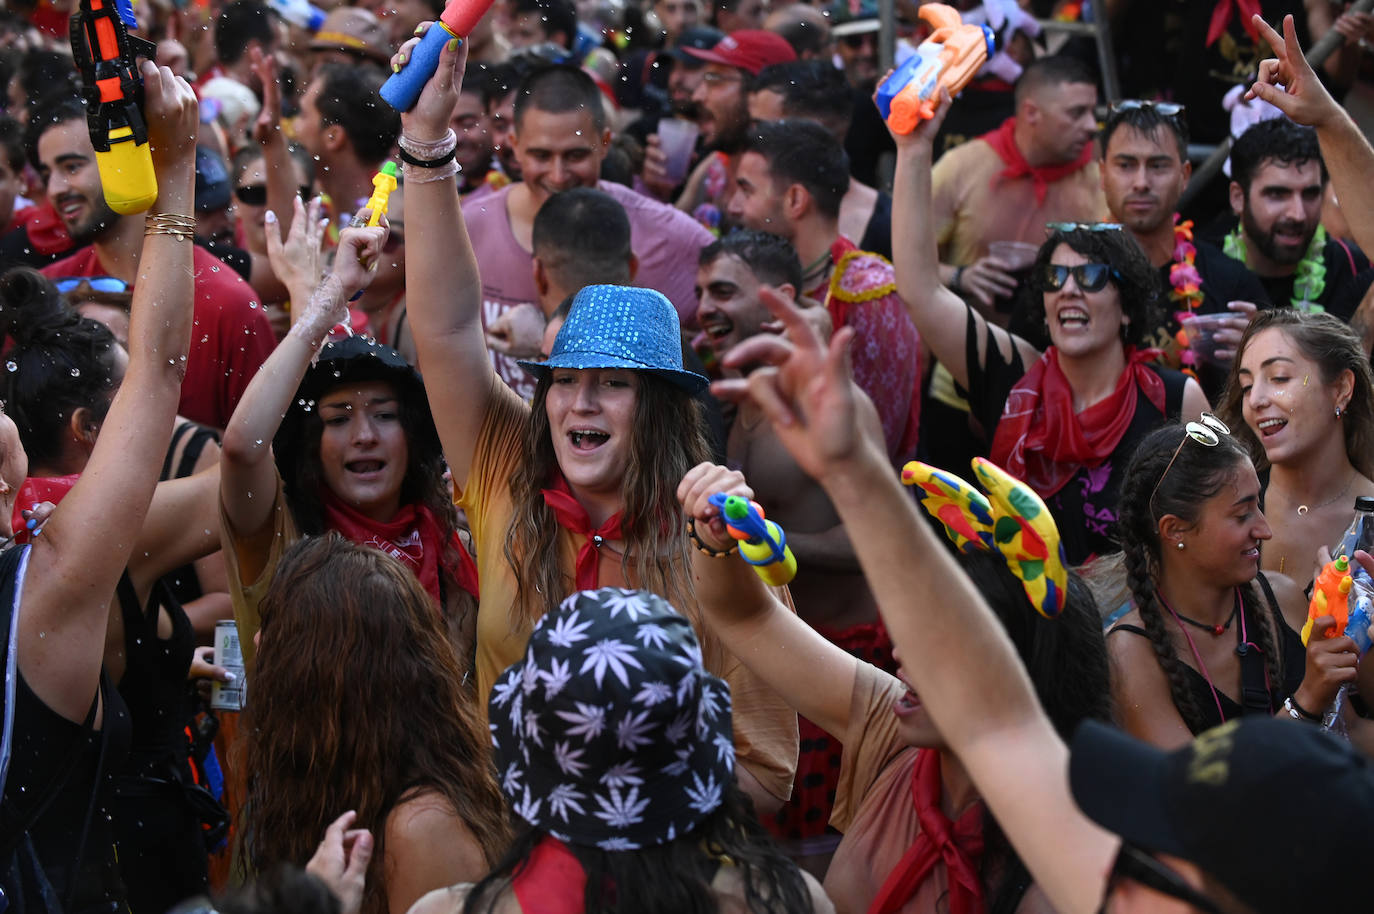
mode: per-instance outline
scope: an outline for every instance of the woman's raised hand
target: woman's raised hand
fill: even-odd
[[[1331,638],[1325,637],[1325,633],[1336,625],[1334,617],[1324,616],[1314,620],[1306,650],[1306,667],[1303,682],[1292,698],[1305,710],[1320,715],[1332,704],[1341,686],[1354,681],[1358,671],[1359,656],[1355,642],[1343,633]]]
[[[293,214],[287,238],[283,242],[278,231],[279,217],[271,209],[265,213],[267,250],[270,266],[277,277],[287,289],[291,300],[303,305],[318,284],[322,273],[321,257],[324,231],[329,221],[322,217],[322,201],[318,196],[311,199],[307,206],[296,196],[293,203]]]
[[[721,551],[727,550],[735,544],[720,516],[720,509],[710,503],[710,496],[717,494],[736,495],[752,500],[754,493],[741,472],[710,463],[702,463],[688,471],[678,486],[677,497],[687,517],[694,520],[697,535],[706,545]]]
[[[140,74],[143,80],[145,96],[144,112],[147,123],[153,163],[160,180],[169,169],[190,165],[193,169],[199,124],[198,105],[194,92],[184,78],[173,75],[170,69],[145,60],[140,66]]]
[[[1275,106],[1296,123],[1319,128],[1342,110],[1322,84],[1304,55],[1297,37],[1292,14],[1284,16],[1282,36],[1257,15],[1251,18],[1260,35],[1267,41],[1276,57],[1261,61],[1257,80],[1246,93],[1246,99],[1259,98]]]
[[[467,45],[465,41],[455,38],[447,42],[440,54],[438,68],[422,90],[418,100],[411,110],[401,114],[403,135],[419,142],[434,142],[443,138],[448,131],[461,86],[467,57]],[[399,72],[410,59],[414,48],[433,22],[424,22],[416,30],[416,37],[407,40],[391,59],[392,72]]]
[[[389,233],[386,217],[382,217],[381,224],[375,227],[351,226],[341,231],[333,263],[333,274],[340,280],[347,296],[366,288],[375,274],[375,268]],[[363,210],[358,216],[366,215],[369,210]]]
[[[922,151],[928,155],[933,154],[934,140],[950,108],[951,99],[946,88],[941,86],[938,91],[938,101],[932,116],[928,119],[920,121],[910,133],[902,134],[889,129],[889,133],[892,137],[900,153],[905,150]]]

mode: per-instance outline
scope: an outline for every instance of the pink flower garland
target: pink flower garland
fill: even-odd
[[[1173,265],[1169,268],[1170,300],[1182,304],[1185,310],[1176,311],[1173,318],[1182,325],[1185,318],[1194,313],[1203,301],[1202,278],[1195,267],[1196,249],[1193,243],[1193,220],[1179,222],[1179,214],[1175,214]],[[1179,357],[1182,364],[1191,367],[1196,363],[1196,357],[1189,347],[1185,331],[1181,328],[1175,336]]]

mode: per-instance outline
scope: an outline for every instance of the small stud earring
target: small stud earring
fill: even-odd
[[[1185,548],[1185,544],[1181,541],[1176,543],[1176,547],[1178,550],[1182,550]]]

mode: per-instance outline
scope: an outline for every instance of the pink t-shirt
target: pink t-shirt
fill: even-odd
[[[673,303],[684,326],[693,320],[696,309],[695,280],[700,249],[714,240],[710,233],[684,212],[644,196],[623,185],[602,181],[597,187],[621,203],[631,224],[632,248],[639,262],[634,284],[662,292]],[[463,199],[462,209],[483,282],[483,325],[488,325],[507,310],[519,304],[537,304],[538,295],[533,281],[532,254],[520,245],[512,230],[506,202],[512,185],[494,192]],[[534,381],[509,357],[492,351],[493,362],[501,378],[526,400],[533,396]]]

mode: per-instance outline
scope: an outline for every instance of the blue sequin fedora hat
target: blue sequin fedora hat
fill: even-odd
[[[576,294],[566,320],[555,341],[552,353],[547,361],[539,362],[521,360],[518,364],[535,377],[542,378],[553,368],[585,369],[614,368],[644,371],[659,376],[692,393],[701,392],[709,383],[707,378],[684,369],[681,352],[681,330],[676,310],[666,297],[656,290],[616,285],[593,285],[585,287]]]
[[[619,851],[662,845],[688,833],[719,808],[734,777],[735,758],[729,685],[703,668],[700,647],[690,622],[658,596],[646,591],[606,588],[572,594],[536,623],[523,657],[496,680],[488,704],[494,756],[502,789],[518,818],[566,843]]]

